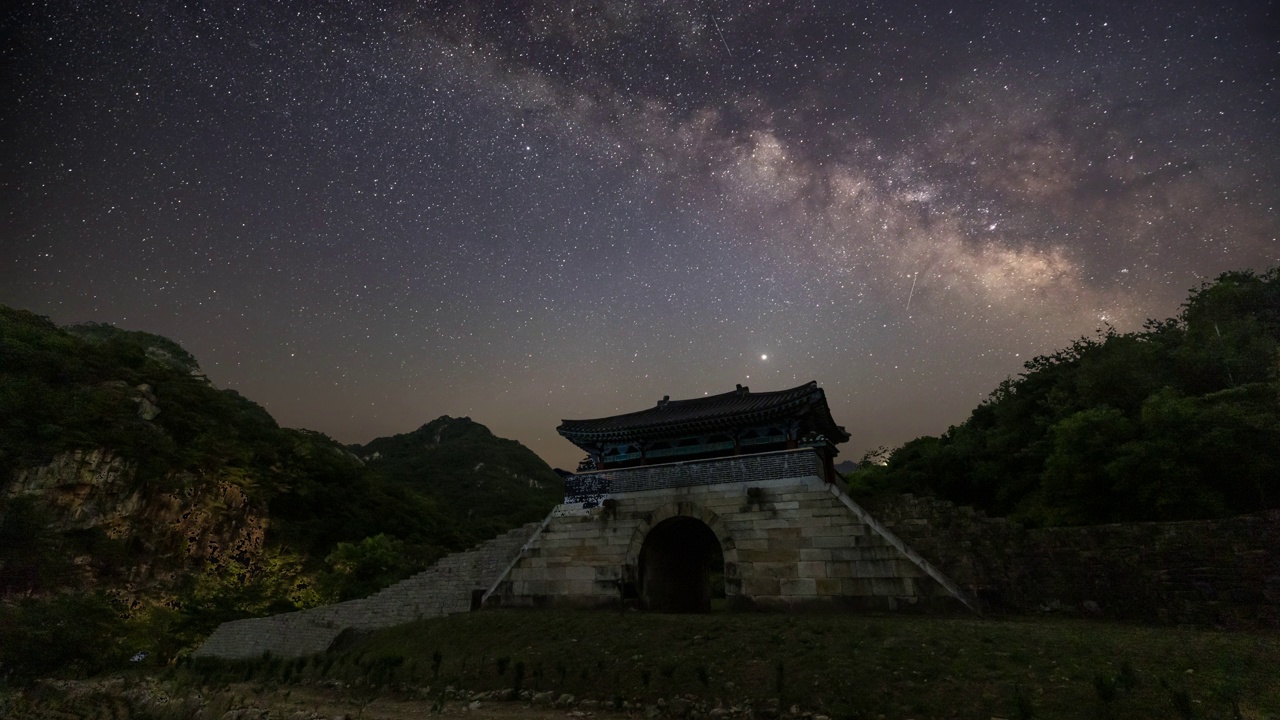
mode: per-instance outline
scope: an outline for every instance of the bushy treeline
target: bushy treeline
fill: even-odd
[[[1096,338],[1082,338],[1064,350],[1028,361],[1021,376],[1004,381],[964,422],[938,437],[920,437],[895,450],[884,467],[865,462],[849,479],[860,489],[930,494],[1038,526],[1218,517],[1280,506],[1280,267],[1264,273],[1228,272],[1192,291],[1176,319],[1147,322],[1141,332],[1100,332]]]
[[[425,567],[448,552],[464,548],[549,510],[556,500],[545,492],[504,487],[494,504],[478,502],[462,513],[455,500],[473,493],[440,485],[476,483],[462,468],[520,455],[519,475],[529,463],[540,478],[559,478],[530,452],[512,441],[499,441],[478,425],[496,450],[487,454],[484,442],[468,442],[465,450],[436,458],[450,461],[443,475],[417,462],[387,477],[320,432],[281,428],[262,407],[231,390],[216,389],[204,378],[194,358],[169,338],[96,324],[60,328],[46,318],[0,305],[0,636],[0,672],[36,673],[72,663],[66,648],[92,646],[112,657],[142,649],[168,657],[226,620],[291,610],[365,595]],[[45,465],[65,451],[104,449],[137,468],[125,493],[138,492],[145,500],[166,492],[199,497],[202,489],[228,484],[238,487],[247,499],[246,507],[216,508],[231,526],[253,515],[269,518],[263,551],[202,558],[150,514],[131,519],[128,534],[108,536],[101,528],[68,521],[40,497],[7,497],[20,471]],[[95,633],[99,641],[86,644],[72,632],[77,614],[116,618],[74,630]],[[135,566],[152,568],[151,579],[139,587],[129,575]],[[413,483],[413,472],[426,472],[440,482]],[[103,659],[96,654],[77,666],[95,668]]]
[[[563,480],[536,455],[517,441],[496,437],[483,425],[466,418],[442,416],[409,433],[376,439],[363,446],[354,446],[352,450],[363,457],[378,457],[369,461],[369,468],[381,477],[398,483],[435,499],[447,513],[454,517],[469,518],[468,527],[477,533],[479,539],[492,537],[512,527],[540,519],[563,498]]]

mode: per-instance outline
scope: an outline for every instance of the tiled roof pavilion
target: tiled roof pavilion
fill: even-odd
[[[814,380],[794,388],[768,392],[752,392],[740,384],[736,390],[721,394],[684,400],[663,399],[654,407],[636,412],[597,419],[563,420],[557,431],[576,445],[588,450],[601,444],[652,441],[692,435],[731,431],[744,427],[796,419],[801,421],[809,431],[820,433],[832,444],[847,442],[851,436],[832,417],[823,391]]]

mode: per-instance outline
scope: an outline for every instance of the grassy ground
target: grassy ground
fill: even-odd
[[[341,651],[310,659],[204,669],[211,680],[263,680],[292,683],[323,678],[340,681],[356,692],[375,692],[374,687],[454,686],[477,692],[513,687],[564,692],[609,703],[693,695],[713,706],[756,704],[778,697],[780,704],[840,718],[1184,718],[1280,718],[1280,636],[1138,627],[1075,619],[992,620],[891,616],[731,614],[683,615],[602,612],[488,610],[412,624],[377,633]]]

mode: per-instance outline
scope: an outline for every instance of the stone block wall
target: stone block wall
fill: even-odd
[[[1026,545],[1026,530],[1022,526],[1000,518],[991,518],[969,507],[958,507],[947,501],[909,495],[896,495],[876,498],[862,503],[882,524],[932,563],[982,604],[985,610],[998,610],[1016,594],[1009,579],[1020,575],[1015,567],[1018,554],[1011,549]]]
[[[1280,510],[1216,520],[1111,524],[1095,526],[1030,529],[942,501],[905,495],[878,499],[869,505],[884,524],[982,602],[987,610],[1021,612],[1073,610],[1133,621],[1280,629]]]
[[[640,552],[649,530],[667,518],[683,516],[700,520],[713,530],[723,550],[726,592],[730,605],[769,608],[840,607],[878,609],[959,605],[939,574],[873,522],[836,487],[821,480],[815,454],[798,451],[787,460],[805,475],[767,479],[751,471],[754,459],[776,464],[780,455],[746,456],[707,462],[693,472],[672,465],[615,472],[626,492],[583,493],[578,502],[559,506],[544,531],[525,550],[489,601],[501,605],[567,604],[593,607],[623,601],[625,584],[635,583]],[[696,484],[677,486],[667,477],[679,471],[694,477]],[[712,470],[717,463],[732,471],[718,478]],[[655,489],[646,489],[649,472],[657,477]],[[736,481],[743,473],[752,480]]]
[[[474,592],[488,590],[506,570],[521,548],[540,527],[540,523],[531,523],[485,542],[470,550],[447,556],[425,571],[382,590],[369,597],[297,612],[223,623],[192,655],[233,659],[258,657],[267,652],[276,657],[296,657],[322,652],[347,628],[366,631],[471,610]]]

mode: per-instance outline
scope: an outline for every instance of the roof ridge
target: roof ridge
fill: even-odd
[[[728,399],[734,397],[751,397],[764,399],[768,396],[775,396],[788,394],[803,390],[821,390],[818,386],[816,381],[812,380],[797,386],[780,390],[751,392],[749,387],[738,384],[735,389],[714,395],[697,396],[690,398],[671,400],[669,396],[665,396],[654,406],[631,412],[599,418],[562,419],[560,424],[581,423],[592,422],[607,419],[620,419],[654,412],[658,410],[678,409],[693,404],[712,404],[712,401]]]

